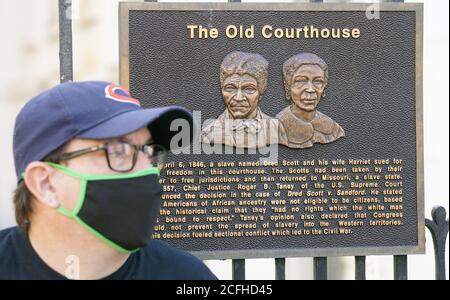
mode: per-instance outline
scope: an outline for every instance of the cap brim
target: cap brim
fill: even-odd
[[[127,112],[116,116],[101,123],[77,135],[78,138],[93,139],[109,139],[127,135],[142,128],[148,127],[155,143],[162,145],[167,149],[173,150],[174,146],[171,147],[171,139],[180,131],[171,131],[170,126],[174,120],[181,119],[188,121],[191,141],[193,132],[193,123],[192,114],[185,108],[177,106],[166,106],[168,107],[152,108]]]

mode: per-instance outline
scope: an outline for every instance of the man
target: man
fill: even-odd
[[[14,199],[18,227],[0,231],[0,279],[217,279],[206,266],[192,255],[176,249],[158,240],[150,240],[159,211],[162,188],[159,182],[159,171],[174,132],[169,131],[170,123],[175,119],[185,119],[192,125],[192,114],[183,108],[175,106],[145,109],[120,86],[102,82],[83,82],[62,84],[39,95],[28,102],[17,116],[14,133],[14,156],[18,185]]]
[[[287,60],[283,66],[283,73],[285,90],[287,99],[292,101],[292,104],[276,115],[276,118],[282,123],[285,134],[280,134],[280,144],[293,148],[308,148],[312,147],[314,143],[330,143],[344,136],[345,132],[339,124],[324,114],[316,110],[321,98],[325,96],[325,91],[328,81],[328,66],[321,58],[314,54],[307,53],[303,53],[294,56]]]
[[[247,53],[236,51],[227,55],[222,62],[220,70],[220,78],[222,95],[225,103],[226,109],[215,121],[204,128],[201,135],[201,142],[207,144],[221,144],[241,148],[256,148],[265,147],[273,143],[278,143],[278,121],[263,113],[258,106],[260,98],[264,93],[267,87],[268,67],[268,63],[260,54]]]

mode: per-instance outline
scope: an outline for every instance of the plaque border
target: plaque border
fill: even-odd
[[[425,254],[425,226],[424,203],[424,159],[423,120],[423,3],[378,3],[381,11],[412,11],[416,13],[416,137],[416,176],[417,184],[416,188],[417,198],[417,245],[409,246],[350,247],[320,248],[259,249],[239,250],[207,251],[188,251],[202,260],[229,259],[270,258],[297,257],[325,257],[348,256],[383,255],[394,255]],[[119,81],[122,86],[129,89],[129,15],[130,11],[265,11],[361,11],[365,12],[372,3],[163,3],[141,2],[119,2]]]

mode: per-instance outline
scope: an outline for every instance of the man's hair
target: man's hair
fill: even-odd
[[[21,180],[18,185],[14,192],[13,199],[15,210],[15,217],[19,228],[27,233],[30,223],[29,219],[32,212],[32,200],[33,196],[26,185],[24,180]],[[44,158],[43,161],[55,163],[59,163],[60,159],[65,147],[61,145],[61,147],[57,149]]]
[[[301,66],[306,65],[316,65],[320,67],[324,72],[325,86],[328,81],[328,67],[324,60],[318,56],[314,54],[308,53],[302,53],[294,56],[285,61],[283,65],[283,77],[285,90],[286,94],[286,97],[289,101],[291,98],[291,88],[292,78],[294,74]]]
[[[258,91],[262,94],[264,93],[267,87],[268,68],[269,64],[265,58],[258,54],[248,53],[238,51],[234,51],[226,56],[223,61],[220,68],[220,75],[221,89],[224,85],[224,80],[231,75],[236,74],[242,76],[246,74],[255,78],[258,84]]]

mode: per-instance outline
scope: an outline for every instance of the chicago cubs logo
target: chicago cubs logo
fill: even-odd
[[[139,100],[132,98],[127,90],[119,86],[114,84],[111,84],[105,87],[105,97],[118,102],[134,104],[134,105],[141,106]]]

